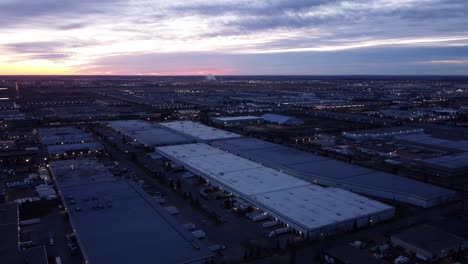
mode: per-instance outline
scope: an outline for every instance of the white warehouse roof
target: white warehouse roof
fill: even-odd
[[[235,138],[242,136],[234,133],[219,129],[207,126],[197,122],[187,121],[175,121],[171,122],[160,123],[160,125],[174,130],[197,139],[202,140],[213,140],[218,139]]]
[[[255,204],[263,210],[285,221],[289,221],[307,230],[313,230],[359,219],[372,215],[373,216],[383,214],[381,220],[387,219],[393,215],[393,207],[384,204],[347,191],[335,188],[326,188],[315,185],[252,161],[218,149],[202,143],[172,146],[158,147],[156,151],[167,158],[183,165],[186,169],[205,177],[232,192]]]
[[[260,164],[201,143],[194,144],[160,147],[156,149],[167,157],[177,161],[194,171],[228,187],[244,195],[249,195],[258,194],[295,187],[308,185],[310,183],[285,174],[273,169],[265,167]]]
[[[344,190],[336,188],[325,188],[315,185],[309,185],[301,187],[261,194],[254,196],[254,199],[265,206],[272,208],[280,213],[296,220],[309,229],[315,229],[327,225],[373,214],[380,211],[393,210],[392,207],[384,204]]]

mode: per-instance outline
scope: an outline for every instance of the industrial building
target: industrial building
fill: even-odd
[[[202,124],[197,122],[187,121],[175,121],[169,122],[160,123],[161,126],[166,127],[198,140],[207,141],[221,139],[242,137],[243,136],[227,131],[226,131],[208,126]]]
[[[425,134],[415,135],[398,136],[393,138],[400,143],[425,149],[435,150],[440,155],[415,161],[416,166],[419,170],[438,177],[455,177],[468,175],[468,140],[451,140],[438,138]]]
[[[411,135],[424,133],[424,129],[418,128],[390,127],[392,128],[384,128],[367,130],[363,130],[347,132],[342,133],[343,137],[355,140],[381,139],[386,138],[402,135]]]
[[[71,127],[58,127],[54,128],[42,128],[37,130],[37,133],[39,136],[42,144],[46,146],[57,145],[69,144],[82,143],[93,141],[92,136],[86,133],[82,130],[77,128]]]
[[[354,247],[349,244],[340,244],[324,250],[322,257],[322,263],[339,264],[383,264],[387,262],[381,260],[369,255],[364,251],[358,248]]]
[[[42,144],[47,150],[50,157],[56,158],[64,156],[85,155],[94,155],[104,150],[104,148],[102,144],[94,139],[91,135],[85,132],[84,130],[73,127],[57,127],[53,128],[42,128],[37,130],[37,134],[38,134]]]
[[[326,188],[315,185],[273,169],[264,166],[260,164],[216,148],[203,143],[157,147],[156,152],[173,162],[181,165],[186,169],[208,181],[211,185],[221,187],[224,191],[229,192],[247,201],[272,217],[279,220],[298,234],[309,239],[315,239],[390,219],[394,216],[394,208],[384,204],[338,188]]]
[[[246,158],[287,173],[310,182],[326,186],[331,186],[346,189],[358,193],[411,204],[422,207],[432,207],[456,199],[456,192],[446,189],[399,176],[355,165],[291,148],[283,145],[276,144],[253,138],[239,138],[215,141],[210,144]]]
[[[263,116],[262,114],[262,119],[267,122],[273,123],[281,125],[298,125],[303,123],[300,119],[293,117],[283,115],[271,114],[264,114]]]
[[[449,151],[459,151],[468,152],[468,140],[452,140],[437,138],[427,134],[418,134],[416,135],[407,135],[397,136],[394,138],[396,141],[408,144],[412,144],[412,145],[438,149]]]
[[[464,152],[462,153],[458,153],[440,156],[438,157],[423,159],[417,161],[419,166],[420,164],[421,170],[436,176],[441,177],[449,177],[464,176],[468,175],[468,152]]]
[[[262,117],[252,116],[236,116],[234,117],[213,117],[212,116],[211,121],[216,124],[225,126],[229,126],[241,124],[255,124],[262,123],[263,119]]]
[[[64,204],[84,257],[87,263],[97,264],[104,263],[195,263],[205,263],[213,254],[188,231],[180,225],[155,201],[143,191],[141,187],[129,181],[118,179],[111,174],[106,166],[94,160],[64,160],[51,162],[50,166],[52,174],[55,179]]]
[[[121,133],[126,136],[132,140],[140,143],[146,146],[151,147],[179,144],[190,143],[194,142],[195,140],[189,137],[153,123],[146,122],[141,120],[124,120],[120,121],[112,121],[108,124],[115,130]]]
[[[435,261],[450,255],[451,254],[464,250],[468,247],[468,241],[462,238],[429,225],[421,225],[403,231],[391,236],[391,242],[395,245],[415,254],[420,259],[426,261]]]

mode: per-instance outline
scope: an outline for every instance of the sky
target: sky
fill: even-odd
[[[180,0],[163,1],[149,0],[0,0],[0,75],[24,74],[65,75],[75,74],[104,75],[357,75],[468,75],[468,0],[238,0],[234,1]]]

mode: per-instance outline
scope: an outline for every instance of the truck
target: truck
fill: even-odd
[[[290,227],[282,227],[284,228],[280,228],[273,231],[269,233],[268,237],[272,238],[280,235],[283,234],[287,233],[291,231]]]
[[[251,212],[246,214],[247,218],[248,218],[255,222],[258,221],[260,221],[268,218],[269,217],[267,213],[263,212]]]
[[[197,231],[193,231],[192,234],[193,235],[197,238],[200,239],[204,238],[205,236],[206,238],[206,233],[202,230],[195,230]]]
[[[183,224],[184,228],[186,228],[188,230],[192,230],[196,228],[195,224],[194,224],[190,222],[188,223]]]
[[[277,220],[272,220],[274,221],[269,221],[262,224],[262,227],[265,228],[273,227],[279,224],[280,222]]]
[[[174,206],[166,206],[168,207],[164,207],[164,208],[169,214],[174,215],[179,213],[179,210]]]
[[[50,232],[48,233],[49,239],[49,245],[52,246],[55,244],[54,238],[52,233]]]
[[[261,213],[263,214],[259,214],[252,217],[251,220],[255,222],[261,221],[269,218],[269,217],[267,213]]]
[[[215,245],[212,245],[208,247],[210,251],[214,252],[218,252],[225,249],[226,247],[223,245],[217,244],[213,244]]]
[[[40,223],[41,219],[40,221],[40,218],[31,218],[33,219],[29,219],[20,221],[20,225],[30,225]]]

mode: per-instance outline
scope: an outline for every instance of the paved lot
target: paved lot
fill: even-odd
[[[80,254],[71,256],[70,251],[65,241],[65,234],[73,232],[63,212],[57,208],[51,213],[41,218],[41,222],[30,226],[25,226],[21,228],[22,240],[29,239],[33,241],[37,245],[46,245],[48,256],[60,256],[63,263],[70,264],[80,264],[84,263],[84,260]],[[54,240],[54,245],[50,245],[49,240],[49,232],[52,233]]]

